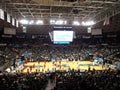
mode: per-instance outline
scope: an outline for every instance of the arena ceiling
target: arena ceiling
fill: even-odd
[[[102,23],[95,25],[107,32],[116,31],[118,31],[120,27],[120,0],[0,0],[0,8],[1,8],[15,18],[19,20],[26,18],[24,19],[36,20],[43,19],[45,22],[47,26],[28,26],[29,33],[45,34],[49,34],[47,33],[52,30],[52,28],[49,24],[48,26],[48,20],[52,19],[50,18],[62,19],[66,19],[69,21],[78,20],[80,21],[93,20],[97,22],[101,22],[102,20]],[[74,26],[73,28],[75,32],[79,33],[77,34],[87,33],[86,28],[82,27],[76,27]],[[113,18],[111,24],[107,27],[103,27],[103,21],[107,18],[113,17],[113,16],[116,18]],[[0,25],[1,26],[10,26],[5,23],[2,25],[3,23],[1,23]],[[18,30],[18,32],[22,33],[22,30]]]
[[[110,17],[119,13],[120,11],[120,0],[0,0],[1,8],[5,10],[5,11],[9,13],[13,16],[18,19],[24,18],[33,19],[37,19],[41,18],[43,19],[47,19],[47,20],[51,18],[61,18],[70,19],[85,20],[92,19],[98,22],[102,20],[106,18],[104,17]]]

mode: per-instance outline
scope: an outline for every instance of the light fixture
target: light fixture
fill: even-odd
[[[84,26],[91,26],[95,24],[95,22],[93,21],[85,21],[87,22],[83,21],[82,24]]]
[[[23,19],[19,21],[21,24],[28,24],[30,22],[28,20],[24,19]]]
[[[81,23],[77,21],[73,21],[72,25],[79,26],[80,24]]]
[[[62,20],[58,20],[54,23],[57,25],[62,25],[64,21]]]
[[[37,23],[35,24],[40,25],[38,24],[43,25],[43,20],[39,20],[35,22]]]
[[[34,24],[34,20],[31,20],[29,23],[30,25],[33,24]]]
[[[50,24],[55,25],[66,25],[67,23],[67,21],[65,20],[60,19],[56,20],[57,19],[51,19],[50,22]]]
[[[61,20],[56,20],[55,24],[58,25],[63,25],[67,24],[67,21],[65,20],[59,19]]]
[[[56,21],[52,19],[50,20],[50,24],[55,24]]]

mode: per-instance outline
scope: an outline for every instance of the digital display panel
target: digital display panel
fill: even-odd
[[[70,42],[66,41],[55,41],[52,43],[57,44],[70,44]]]
[[[59,42],[72,42],[73,40],[73,31],[53,31],[53,41],[56,42],[56,41]]]

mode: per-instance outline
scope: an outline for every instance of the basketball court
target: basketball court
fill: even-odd
[[[60,62],[29,62],[25,64],[24,65],[24,69],[22,71],[23,73],[30,72],[44,72],[48,71],[63,70],[72,70],[72,69],[76,70],[80,69],[78,70],[88,70],[90,67],[91,70],[95,69],[96,70],[105,70],[105,67],[101,65],[93,65],[93,62],[91,61],[62,61]]]

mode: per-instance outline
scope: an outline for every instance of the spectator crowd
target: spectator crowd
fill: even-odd
[[[0,72],[0,90],[46,90],[47,85],[49,80],[50,80],[50,83],[54,83],[54,87],[50,90],[120,90],[120,72],[119,70],[115,71],[113,71],[109,69],[110,70],[100,71],[95,71],[97,70],[90,71],[90,70],[83,72],[73,70],[69,71],[58,71],[50,73],[42,73],[38,72],[32,73],[14,73],[12,74],[8,73],[4,73]]]

